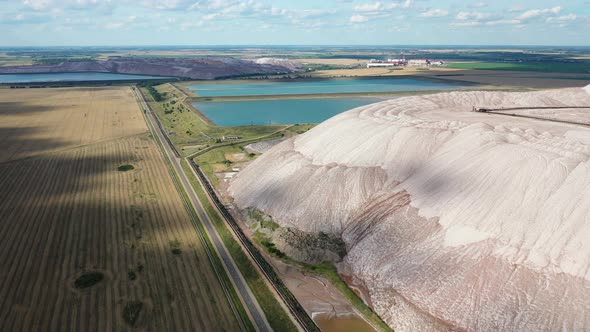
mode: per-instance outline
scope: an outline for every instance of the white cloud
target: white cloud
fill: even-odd
[[[513,6],[505,10],[505,11],[510,12],[517,12],[524,11],[525,9],[524,7],[519,5],[514,5],[516,6]]]
[[[327,15],[330,15],[335,13],[335,11],[331,10],[309,9],[303,9],[305,10],[294,11],[290,11],[286,10],[285,9],[283,14],[295,16],[297,16],[300,18],[316,18],[323,17]]]
[[[23,0],[22,3],[25,6],[30,8],[34,10],[43,11],[51,9],[77,9],[81,10],[88,9],[112,9],[115,4],[112,0]]]
[[[115,22],[111,23],[107,23],[105,26],[106,29],[108,29],[112,30],[119,29],[124,26],[124,23],[122,22]]]
[[[374,2],[376,3],[368,3],[360,5],[354,6],[354,10],[358,12],[371,12],[380,11],[386,9],[386,7],[383,3],[379,2]]]
[[[91,26],[93,22],[90,18],[86,17],[80,17],[70,18],[68,17],[62,22],[63,24],[62,28],[85,27]]]
[[[560,6],[556,6],[556,7],[544,9],[534,9],[528,10],[523,13],[516,18],[516,19],[523,20],[527,20],[540,17],[551,15],[557,15],[562,11],[562,7]]]
[[[47,22],[51,20],[51,16],[47,15],[43,13],[35,12],[29,12],[25,13],[17,13],[5,14],[0,16],[0,22],[6,23],[21,24],[37,24]]]
[[[477,21],[468,21],[464,22],[455,22],[451,23],[451,26],[462,27],[471,27],[478,26],[482,25],[482,23]]]
[[[366,22],[368,21],[368,17],[361,15],[354,15],[350,17],[350,22],[355,23],[361,23]]]
[[[111,29],[112,30],[125,28],[136,21],[137,20],[137,16],[132,15],[125,18],[124,20],[116,22],[112,22],[105,24],[105,28],[107,29]]]
[[[577,15],[573,14],[567,14],[569,15],[565,15],[557,17],[548,17],[545,21],[549,23],[556,22],[562,23],[566,22],[573,21],[577,19]]]
[[[520,25],[521,21],[513,19],[497,19],[499,20],[479,21],[475,20],[467,21],[455,22],[451,23],[451,26],[460,27],[466,27],[487,26],[510,25]]]
[[[186,9],[195,3],[195,1],[189,0],[152,0],[150,1],[144,1],[144,5],[153,8],[157,9],[172,10],[177,10]]]
[[[49,6],[51,6],[53,1],[49,0],[23,0],[23,5],[24,5],[31,8],[35,10],[43,10],[49,8]]]
[[[480,3],[476,3],[468,5],[469,8],[484,8],[488,6],[488,4],[483,2],[478,2]]]
[[[224,25],[239,19],[252,20],[256,20],[260,23],[271,26],[278,25],[291,25],[306,28],[310,26],[316,26],[321,23],[318,19],[334,15],[338,9],[323,10],[325,9],[298,9],[280,8],[275,6],[272,1],[260,0],[143,0],[142,4],[147,7],[151,8],[175,11],[200,12],[202,21],[219,21],[224,20]],[[187,29],[200,26],[199,24],[185,25],[184,29]]]
[[[244,31],[249,26],[263,26],[277,31],[293,28],[302,31],[321,28],[336,31],[346,26],[358,29],[374,29],[386,31],[393,24],[406,23],[413,30],[423,29],[426,20],[447,17],[451,26],[461,27],[496,26],[525,27],[532,23],[545,25],[547,29],[555,28],[561,25],[578,26],[582,29],[590,26],[590,17],[581,12],[571,14],[557,4],[534,7],[509,7],[511,3],[521,3],[516,1],[506,3],[495,11],[497,4],[487,0],[469,0],[460,5],[436,6],[434,1],[430,1],[432,7],[426,6],[427,0],[333,0],[332,5],[322,7],[300,4],[290,7],[288,2],[280,2],[269,0],[0,0],[0,4],[6,4],[12,1],[20,3],[20,7],[0,6],[0,24],[11,25],[38,26],[46,24],[51,27],[67,27],[95,29],[121,29],[138,28],[187,30],[202,27],[201,31],[212,29],[230,30],[238,26]],[[143,16],[143,20],[128,21],[129,12]]]
[[[414,2],[414,0],[405,0],[402,4],[401,2],[401,7],[406,8],[408,8],[412,6]]]
[[[204,16],[203,15],[203,20],[207,20],[208,21],[213,20],[219,16],[218,14],[214,13],[210,14],[208,14]]]
[[[483,20],[488,19],[492,17],[492,15],[488,13],[474,12],[460,12],[456,15],[456,19],[461,20]]]
[[[559,16],[563,8],[560,6],[554,6],[556,7],[541,9],[532,9],[526,10],[519,7],[514,7],[508,10],[508,12],[514,12],[514,10],[518,10],[521,14],[510,14],[504,13],[505,15],[511,17],[505,17],[504,15],[478,12],[472,12],[462,11],[456,14],[455,19],[460,22],[451,23],[451,25],[459,27],[464,26],[488,26],[511,25],[518,26],[522,29],[526,24],[536,20],[543,20],[548,23],[552,22],[562,24],[575,20],[577,18],[574,14]]]
[[[446,10],[442,9],[432,9],[430,10],[429,10],[420,14],[421,17],[444,17],[448,15],[450,13]]]
[[[413,4],[415,0],[404,0],[406,1],[383,2],[379,1],[372,3],[366,3],[355,6],[354,9],[357,13],[365,15],[382,15],[392,10],[397,8],[406,9],[410,8]]]
[[[485,22],[484,24],[488,26],[501,25],[516,25],[521,24],[521,21],[520,20],[512,19],[502,19],[500,20],[496,20]]]
[[[354,11],[359,15],[377,17],[387,17],[392,15],[394,9],[399,7],[402,5],[399,3],[391,3],[385,4],[382,2],[376,2],[374,3],[367,3],[355,6]]]

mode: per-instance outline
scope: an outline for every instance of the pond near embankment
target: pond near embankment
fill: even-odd
[[[44,73],[22,74],[0,74],[0,84],[13,83],[43,83],[66,82],[78,82],[101,81],[134,81],[160,79],[165,79],[166,77],[151,76],[145,75],[133,75],[109,73],[87,72],[81,72],[79,73]]]
[[[224,126],[309,123],[319,123],[331,117],[348,110],[390,98],[385,96],[401,92],[451,90],[463,89],[463,86],[434,81],[411,78],[361,78],[357,79],[299,80],[255,81],[211,82],[196,83],[186,87],[202,99],[192,105],[217,125]],[[326,98],[319,98],[318,94],[334,94]],[[367,94],[383,96],[385,97],[366,97]],[[217,97],[226,97],[216,101]],[[360,98],[359,94],[365,94]]]
[[[253,100],[206,102],[194,102],[193,106],[210,119],[213,123],[222,126],[263,125],[274,124],[319,123],[324,121],[331,117],[348,110],[383,100],[383,98],[356,98],[344,97],[339,98],[295,99],[259,100]]]
[[[413,91],[444,90],[460,89],[460,86],[434,81],[420,79],[406,78],[363,78],[359,79],[310,80],[296,81],[274,81],[252,82],[218,83],[212,83],[196,84],[186,87],[200,97],[243,96],[270,95],[277,95],[347,93],[379,93]]]

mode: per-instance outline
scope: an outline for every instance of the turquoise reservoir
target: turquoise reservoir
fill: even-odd
[[[242,82],[230,83],[216,83],[196,84],[187,87],[199,97],[242,96],[269,95],[316,94],[333,93],[368,93],[391,92],[435,90],[447,90],[460,89],[460,86],[424,80],[403,78],[378,78],[374,79],[352,79],[308,81],[287,81],[246,83]]]
[[[193,105],[201,112],[217,125],[224,126],[261,125],[274,124],[319,123],[331,117],[347,110],[383,100],[382,98],[321,98],[316,99],[294,99],[272,100],[253,100],[231,101],[207,102],[194,102]]]

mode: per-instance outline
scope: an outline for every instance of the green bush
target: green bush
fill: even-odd
[[[176,239],[170,241],[171,251],[174,255],[180,255],[182,251],[181,252],[180,246],[181,248],[180,242]]]
[[[125,306],[123,310],[123,318],[124,320],[129,326],[134,327],[140,314],[143,307],[143,303],[139,301],[129,301]]]
[[[118,167],[118,171],[123,172],[129,171],[134,169],[134,166],[129,164],[124,164],[126,165],[122,165]]]
[[[98,272],[90,272],[82,275],[78,278],[76,279],[74,284],[76,288],[83,289],[83,288],[87,288],[93,286],[98,283],[104,279],[104,275],[102,273]]]

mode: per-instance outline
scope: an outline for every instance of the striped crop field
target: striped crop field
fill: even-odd
[[[153,331],[238,331],[240,327],[195,230],[188,212],[156,143],[148,132],[144,119],[129,87],[104,88],[32,89],[0,89],[0,327],[5,331],[118,331],[135,329]]]

